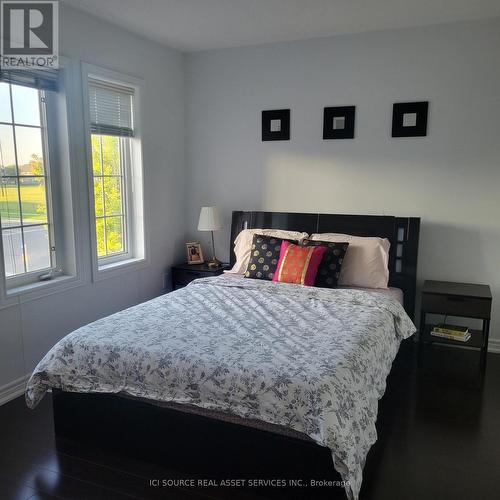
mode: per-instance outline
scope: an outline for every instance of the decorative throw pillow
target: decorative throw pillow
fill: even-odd
[[[280,239],[280,244],[283,239],[291,241],[302,240],[308,237],[308,234],[304,232],[292,231],[276,229],[267,229],[244,229],[239,233],[234,242],[234,250],[236,261],[232,269],[224,272],[226,273],[245,274],[252,252],[253,236],[256,234],[275,237]]]
[[[296,245],[287,241],[282,241],[280,255],[276,270],[274,274],[273,281],[277,281],[304,285],[309,286],[314,285],[315,280],[320,263],[326,251],[326,247],[322,246],[310,246],[308,247]]]
[[[326,247],[326,251],[319,266],[315,281],[315,287],[331,288],[335,288],[338,284],[340,274],[344,257],[348,248],[349,243],[345,242],[332,242],[324,241],[302,240],[302,246],[322,246]]]
[[[362,237],[337,233],[322,233],[311,235],[310,239],[315,241],[342,242],[348,242],[349,246],[345,256],[339,280],[339,286],[352,286],[368,288],[388,288],[389,272],[388,268],[390,243],[388,239],[377,237]]]
[[[268,280],[272,280],[279,260],[282,242],[286,240],[275,237],[255,234],[252,241],[251,254],[245,274],[245,278],[250,278]]]

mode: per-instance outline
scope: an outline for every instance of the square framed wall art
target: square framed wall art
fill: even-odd
[[[394,103],[393,108],[392,131],[392,137],[410,137],[427,136],[428,101],[423,101],[421,102]]]
[[[270,110],[262,111],[262,141],[267,141],[290,140],[290,109],[281,109],[279,110]]]
[[[341,107],[325,107],[324,110],[323,133],[323,139],[350,139],[354,138],[355,112],[355,106],[343,106]]]

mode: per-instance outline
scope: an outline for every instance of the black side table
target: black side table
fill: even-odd
[[[217,268],[209,268],[207,264],[180,264],[172,267],[172,290],[176,290],[184,287],[192,281],[199,278],[221,275],[224,270],[230,269],[230,265],[224,264]]]
[[[419,339],[420,343],[434,343],[479,349],[481,358],[481,366],[484,371],[486,363],[492,302],[491,291],[489,285],[434,281],[425,281],[422,291],[422,298],[420,324],[420,334]],[[482,320],[482,330],[470,330],[471,338],[465,343],[432,336],[431,331],[434,325],[425,323],[427,314],[434,314],[467,318],[473,318]]]

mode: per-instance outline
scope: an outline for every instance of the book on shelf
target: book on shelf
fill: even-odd
[[[460,327],[452,325],[436,325],[430,332],[432,336],[463,342],[467,342],[471,337],[471,335],[467,327]]]
[[[456,335],[461,336],[466,335],[469,331],[468,327],[462,326],[451,325],[443,324],[439,324],[433,327],[433,331],[451,335]]]

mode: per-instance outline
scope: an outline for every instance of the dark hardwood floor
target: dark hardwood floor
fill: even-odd
[[[386,394],[380,404],[378,425],[379,438],[369,454],[364,473],[364,481],[360,499],[366,500],[499,499],[500,494],[500,355],[490,354],[483,385],[480,379],[477,353],[458,349],[441,348],[437,346],[424,348],[419,358],[416,344],[407,341],[402,347],[389,378]],[[173,470],[97,449],[92,446],[78,446],[63,440],[54,441],[51,400],[50,395],[33,411],[26,407],[22,397],[0,407],[0,499],[89,499],[166,498],[175,500],[208,498],[235,499],[266,498],[273,492],[206,487],[202,489],[159,487],[150,486],[150,479],[183,479],[191,477],[203,477],[203,471]],[[316,493],[309,489],[294,488],[286,498],[316,498]]]

